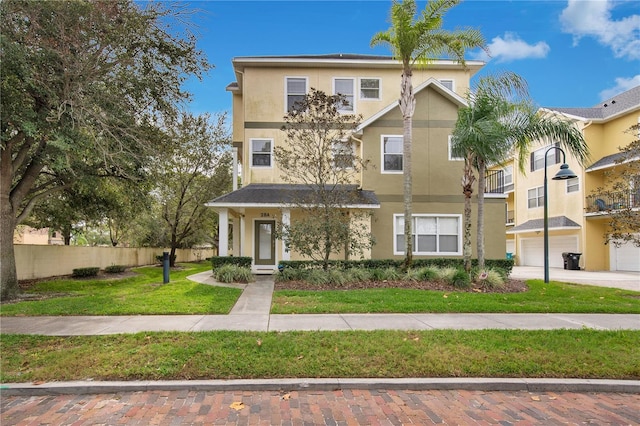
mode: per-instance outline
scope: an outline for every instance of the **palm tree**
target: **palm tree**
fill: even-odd
[[[464,55],[465,50],[480,47],[485,48],[485,42],[480,32],[474,29],[467,29],[452,31],[442,30],[443,15],[450,9],[458,4],[461,0],[429,0],[421,15],[416,18],[417,9],[415,0],[394,0],[390,12],[391,27],[386,31],[375,34],[371,41],[371,46],[386,45],[392,50],[394,57],[402,63],[401,89],[399,103],[403,119],[403,183],[405,254],[405,269],[411,265],[413,248],[412,235],[412,177],[411,166],[412,120],[415,108],[415,100],[412,84],[412,70],[415,65],[428,66],[429,62],[442,56],[449,57],[465,65]]]
[[[486,76],[479,80],[474,91],[468,92],[468,106],[460,109],[453,133],[453,150],[454,154],[465,158],[463,189],[465,196],[465,225],[470,222],[466,207],[468,203],[470,216],[471,191],[466,183],[469,174],[473,175],[473,168],[478,172],[478,203],[477,246],[478,266],[484,270],[484,195],[486,183],[485,173],[488,164],[498,164],[515,155],[519,160],[519,169],[523,173],[528,153],[534,141],[544,139],[556,142],[583,164],[588,157],[588,149],[582,134],[577,127],[557,115],[547,114],[540,114],[529,97],[526,81],[515,73],[506,72],[496,76]],[[464,234],[465,269],[470,267],[470,235]]]

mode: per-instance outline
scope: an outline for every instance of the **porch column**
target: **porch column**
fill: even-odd
[[[246,252],[244,252],[244,239],[246,234],[245,231],[246,228],[245,223],[245,216],[243,213],[240,218],[240,233],[237,237],[238,239],[239,249],[238,256],[254,256],[250,253]]]
[[[240,219],[237,217],[232,217],[232,231],[231,236],[232,234],[233,256],[241,256],[241,247],[240,243],[241,239],[240,224]]]
[[[290,210],[288,209],[283,209],[282,212],[282,219],[283,225],[288,226],[290,225]],[[282,244],[282,260],[286,261],[290,260],[290,252],[287,250],[285,241],[283,239]]]
[[[219,241],[218,256],[228,256],[228,231],[229,227],[228,214],[228,208],[218,210],[219,220]]]

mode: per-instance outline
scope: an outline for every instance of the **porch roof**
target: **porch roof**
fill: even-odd
[[[542,231],[544,228],[544,219],[532,219],[512,228],[505,233],[512,234],[528,232]],[[563,229],[579,229],[582,227],[577,223],[565,216],[548,217],[548,228],[556,230]]]
[[[313,200],[313,191],[308,185],[278,184],[250,184],[242,188],[214,199],[206,204],[207,206],[220,208],[273,207],[277,208],[284,207],[288,207],[300,200]],[[345,208],[379,208],[380,204],[374,192],[360,189],[355,185],[338,185],[337,188],[345,191],[345,198],[343,201]]]

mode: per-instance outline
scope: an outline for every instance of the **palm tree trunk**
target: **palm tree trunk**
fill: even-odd
[[[478,267],[483,271],[485,267],[484,244],[484,198],[486,183],[486,164],[482,159],[478,159],[478,189],[477,200],[478,208],[477,227],[477,247]]]
[[[404,270],[411,268],[413,251],[412,230],[412,160],[411,156],[412,146],[412,119],[415,107],[415,99],[413,93],[411,77],[412,73],[410,67],[405,67],[402,76],[401,89],[400,108],[403,115],[403,187],[404,221],[405,255]]]
[[[463,172],[462,184],[464,197],[464,221],[463,225],[464,229],[463,236],[463,250],[464,268],[467,273],[471,272],[472,250],[471,232],[472,224],[472,212],[471,199],[473,190],[472,186],[475,180],[471,163],[471,157],[469,156],[465,159],[464,174]]]

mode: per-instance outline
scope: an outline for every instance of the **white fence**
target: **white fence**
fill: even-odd
[[[21,280],[52,277],[71,274],[74,268],[93,267],[103,268],[113,265],[137,266],[150,265],[156,263],[156,257],[169,249],[161,248],[139,248],[105,247],[68,246],[50,245],[28,245],[16,244],[14,246],[18,279]],[[183,262],[203,260],[214,255],[214,251],[210,249],[178,249],[176,252],[177,262]]]

